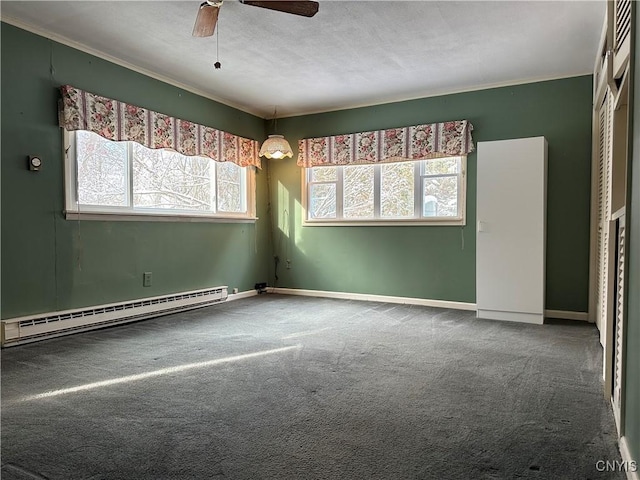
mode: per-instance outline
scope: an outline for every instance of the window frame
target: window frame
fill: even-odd
[[[200,212],[188,210],[172,209],[165,210],[140,207],[133,207],[133,177],[132,173],[133,165],[132,158],[133,142],[127,142],[127,162],[126,181],[128,187],[126,193],[127,206],[114,206],[82,205],[78,203],[76,145],[76,138],[75,131],[67,131],[63,129],[64,161],[64,184],[65,198],[64,217],[69,220],[142,221],[201,222],[240,223],[253,223],[257,220],[256,213],[256,190],[255,167],[246,166],[246,194],[242,202],[246,207],[246,213],[230,212]],[[218,194],[217,170],[215,170],[214,182],[210,187]]]
[[[431,160],[418,160],[408,161],[414,164],[414,218],[386,218],[380,216],[381,204],[380,190],[381,180],[381,166],[388,163],[368,164],[374,166],[374,218],[359,219],[342,217],[344,200],[343,167],[352,165],[327,165],[337,169],[336,182],[330,181],[309,182],[310,171],[315,167],[301,169],[302,199],[303,216],[302,221],[302,226],[466,226],[467,155],[455,155],[447,158],[460,158],[460,174],[429,174],[423,173],[422,164]],[[458,188],[458,202],[460,215],[456,217],[424,217],[422,204],[424,179],[435,177],[459,177]],[[336,218],[311,219],[309,215],[311,184],[336,184]],[[367,164],[358,164],[352,166],[359,166]]]

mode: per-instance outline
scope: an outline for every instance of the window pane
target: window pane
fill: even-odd
[[[429,160],[423,160],[371,165],[348,165],[333,167],[315,167],[308,170],[306,174],[308,193],[308,219],[331,218],[346,222],[362,220],[375,222],[399,221],[426,219],[425,224],[432,220],[446,219],[457,223],[464,215],[464,204],[458,205],[461,186],[464,182],[462,171],[466,157],[461,156]]]
[[[336,184],[316,184],[310,186],[310,218],[336,218]]]
[[[212,211],[211,170],[211,160],[203,157],[186,157],[176,152],[165,150],[152,150],[133,142],[133,181],[134,207],[162,209],[174,209],[204,211]]]
[[[423,201],[423,217],[458,217],[458,211],[457,201],[458,193],[458,177],[433,177],[423,179],[424,184],[423,189],[424,194]]]
[[[216,169],[218,193],[217,202],[218,210],[222,212],[233,212],[238,213],[246,211],[246,206],[244,201],[246,186],[245,187],[246,169],[230,162],[215,162]]]
[[[423,161],[423,174],[426,175],[451,174],[457,174],[459,171],[460,160],[459,157],[453,157],[449,158],[426,160]]]
[[[344,218],[370,218],[374,217],[374,165],[367,165],[365,166],[345,166],[343,171],[344,175],[343,185],[343,214]]]
[[[336,167],[316,167],[311,169],[310,182],[337,181],[337,171]]]
[[[110,141],[96,134],[85,131],[76,131],[77,178],[78,186],[78,203],[82,205],[121,206],[127,206],[128,175],[126,143]]]
[[[381,216],[388,218],[405,218],[414,216],[414,162],[405,162],[401,163],[385,164],[381,165]]]

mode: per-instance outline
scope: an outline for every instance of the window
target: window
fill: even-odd
[[[150,149],[134,142],[114,142],[87,131],[67,132],[68,152],[66,163],[67,195],[67,213],[83,213],[185,217],[198,217],[236,219],[252,219],[255,211],[253,203],[253,173],[251,169],[228,162],[216,162],[207,157],[185,156],[174,151],[165,149]]]
[[[304,184],[306,192],[306,224],[416,224],[465,225],[465,180],[466,156],[428,160],[395,163],[321,167],[307,168],[304,174]]]

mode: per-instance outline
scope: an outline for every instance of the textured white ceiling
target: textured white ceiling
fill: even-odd
[[[2,20],[73,43],[222,102],[266,118],[272,118],[275,106],[280,117],[389,102],[485,87],[585,74],[592,71],[605,13],[605,1],[473,1],[320,1],[319,13],[311,19],[253,7],[229,0],[222,5],[218,25],[220,70],[215,70],[217,38],[192,38],[191,33],[200,0],[167,2],[93,1],[1,1]]]

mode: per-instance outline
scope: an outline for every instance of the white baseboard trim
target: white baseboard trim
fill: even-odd
[[[278,287],[274,288],[269,288],[269,292],[290,295],[342,299],[364,301],[370,301],[387,303],[406,304],[443,308],[476,311],[476,303],[471,303],[451,301],[426,299],[410,297],[389,296],[383,295],[352,293],[301,289],[283,288]]]
[[[547,308],[544,312],[545,318],[561,319],[582,321],[589,322],[589,317],[587,312],[564,311],[562,310],[547,310]]]
[[[542,325],[544,322],[544,315],[540,313],[539,314],[519,312],[509,312],[494,310],[477,309],[477,318],[503,321],[507,321],[523,323],[537,324]]]
[[[628,480],[640,480],[640,461],[631,457],[630,451],[625,436],[619,438],[619,447],[621,455],[623,461],[625,466],[627,467],[626,474]],[[635,471],[631,471],[633,466],[635,466]]]
[[[258,294],[256,290],[248,290],[250,291],[245,291],[233,294],[228,294],[227,298],[227,302],[241,299],[251,297],[259,295]]]
[[[477,307],[476,303],[439,300],[418,298],[356,293],[315,290],[276,287],[268,287],[268,292],[282,294],[315,297],[367,301],[417,305],[442,308],[447,308],[472,311],[476,311]],[[587,312],[578,312],[558,310],[544,310],[544,316],[548,318],[574,320],[585,321],[589,321]],[[234,295],[229,294],[229,300]],[[249,294],[253,292],[241,292]]]

